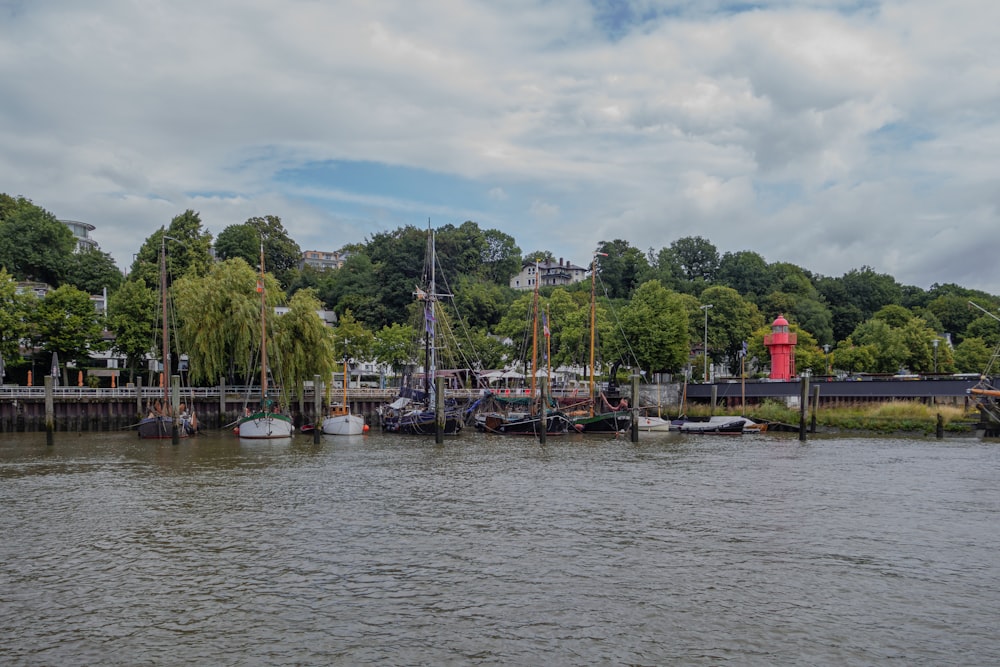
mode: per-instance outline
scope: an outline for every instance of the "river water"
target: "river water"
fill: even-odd
[[[173,445],[122,434],[58,434],[49,448],[42,433],[0,435],[0,665],[1000,665],[997,611],[1000,600],[1000,443],[971,439],[820,438],[801,443],[794,434],[730,437],[642,433],[638,443],[611,436],[551,437],[547,444],[466,432],[437,446],[432,439],[382,435],[256,442],[208,434]]]

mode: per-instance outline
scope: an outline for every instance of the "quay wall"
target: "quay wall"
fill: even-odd
[[[53,389],[53,414],[56,431],[86,432],[91,431],[114,431],[134,429],[138,423],[162,398],[162,390],[146,388],[95,389],[83,387]],[[231,428],[247,406],[253,408],[259,404],[260,396],[223,388],[200,388],[181,392],[180,402],[196,414],[201,430]],[[45,392],[43,387],[20,387],[2,386],[0,390],[0,432],[45,431]],[[369,424],[377,423],[377,408],[395,397],[396,390],[377,390],[363,389],[349,393],[348,402],[355,413],[364,415]],[[316,422],[315,396],[308,390],[302,400],[284,408],[293,418],[297,427]]]
[[[53,389],[55,431],[114,431],[131,429],[162,396],[162,389],[137,387],[115,388],[58,387]],[[680,383],[640,385],[637,407],[652,414],[675,415],[681,411],[683,403],[709,403],[714,399],[719,407],[733,409],[744,401],[751,406],[766,399],[798,404],[800,381],[785,382],[726,382],[684,385]],[[812,387],[819,386],[820,406],[832,406],[891,400],[915,400],[931,404],[969,404],[968,389],[976,384],[976,380],[930,380],[926,381],[814,381]],[[182,389],[180,401],[196,413],[201,429],[231,428],[246,406],[255,407],[261,398],[248,388],[219,386],[214,388]],[[0,385],[0,432],[45,431],[45,391],[43,387],[25,387]],[[363,415],[372,427],[378,426],[378,407],[396,398],[398,389],[351,388],[347,393],[347,401],[354,413]],[[286,407],[298,427],[316,422],[315,399],[310,386],[301,399]],[[574,389],[551,392],[564,405],[588,399],[585,391]],[[470,402],[479,396],[479,390],[449,390],[447,395]],[[511,389],[513,395],[528,393],[526,389]],[[339,402],[343,396],[335,390],[332,400]],[[628,391],[628,387],[619,387],[619,392]],[[321,404],[325,403],[326,393],[321,396]],[[496,390],[500,395],[509,390]]]

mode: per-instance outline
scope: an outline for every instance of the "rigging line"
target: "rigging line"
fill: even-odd
[[[624,327],[621,322],[608,294],[607,288],[599,274],[597,278],[601,283],[601,287],[608,304],[608,308],[611,312],[618,330],[621,334],[621,340],[623,341],[628,352],[628,356],[624,355],[619,355],[635,367],[639,367],[638,358],[625,334]],[[616,342],[616,350],[619,348]]]
[[[467,343],[473,354],[476,355],[475,361],[481,362],[472,340],[470,331],[466,323],[459,310],[454,298],[454,291],[449,284],[446,272],[438,257],[435,256],[436,266],[440,270],[439,275],[447,293],[438,296],[446,297],[450,297],[450,310],[454,311],[455,317],[459,324],[462,335],[461,340]],[[466,356],[465,350],[459,345],[459,355],[465,363],[467,367],[472,368],[471,357]],[[452,329],[451,334],[452,339],[457,342],[459,338]],[[451,327],[450,321],[445,326]]]

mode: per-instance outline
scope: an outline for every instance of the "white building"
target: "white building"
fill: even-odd
[[[77,250],[80,251],[87,249],[98,249],[98,244],[94,239],[90,238],[89,233],[95,229],[94,225],[83,222],[71,220],[59,220],[70,229],[77,241]]]
[[[523,261],[521,271],[510,280],[510,287],[519,290],[533,290],[537,282],[539,287],[558,286],[565,286],[583,281],[587,277],[588,268],[575,265],[561,258],[557,261],[546,261],[537,263],[533,261]]]

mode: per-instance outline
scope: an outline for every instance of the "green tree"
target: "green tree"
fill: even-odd
[[[302,257],[302,253],[298,244],[289,237],[279,217],[274,215],[268,215],[261,217],[252,217],[242,224],[228,226],[216,237],[215,246],[216,255],[220,260],[241,257],[251,266],[258,266],[262,245],[265,261],[265,269],[276,276],[283,287],[287,288],[294,277],[294,272]]]
[[[324,271],[320,278],[319,295],[323,303],[340,315],[349,310],[368,327],[372,327],[374,323],[391,320],[388,308],[381,301],[379,295],[379,286],[374,266],[369,256],[362,252],[356,252],[349,255],[341,268]]]
[[[624,333],[638,359],[640,366],[651,373],[664,372],[677,373],[687,364],[689,355],[688,314],[675,294],[661,285],[657,279],[644,283],[636,289],[630,302],[622,309],[621,320]]]
[[[20,347],[23,340],[28,336],[28,325],[35,302],[34,293],[28,292],[23,294],[18,293],[16,282],[13,278],[4,268],[0,267],[0,355],[8,368],[18,365],[21,361]]]
[[[891,327],[885,320],[875,319],[869,319],[858,326],[848,339],[848,344],[860,347],[870,346],[875,353],[872,367],[860,369],[853,369],[867,372],[886,373],[897,373],[905,364],[910,357],[910,352],[900,331]]]
[[[188,209],[182,214],[174,217],[166,230],[161,228],[148,237],[137,254],[128,277],[129,280],[142,280],[148,285],[159,285],[161,243],[166,233],[166,256],[168,285],[178,278],[190,275],[197,277],[206,275],[213,262],[211,255],[211,234],[203,229],[199,214]]]
[[[428,232],[410,226],[391,232],[382,232],[374,235],[368,244],[368,254],[372,262],[374,297],[381,307],[379,311],[362,320],[370,330],[378,329],[398,319],[400,313],[407,313],[415,291],[419,285],[425,290],[431,267],[427,261]],[[360,310],[354,310],[355,314],[361,319]],[[442,256],[439,261],[446,262],[447,258]]]
[[[407,365],[415,362],[415,343],[417,336],[416,329],[408,324],[393,323],[384,327],[373,340],[372,353],[377,361],[390,367],[395,375],[400,374]]]
[[[364,361],[372,360],[375,346],[375,336],[365,327],[363,323],[355,319],[351,311],[347,311],[338,319],[338,324],[333,331],[334,344],[341,359],[345,355],[355,360]]]
[[[735,290],[745,297],[759,303],[760,298],[774,289],[774,285],[771,284],[768,265],[762,256],[755,252],[749,251],[740,251],[735,253],[725,253],[719,262],[716,280],[720,285],[727,286]]]
[[[858,373],[869,372],[877,366],[878,350],[875,345],[856,345],[848,340],[838,345],[832,356],[831,361],[834,369],[851,373]]]
[[[511,290],[484,279],[472,277],[461,277],[458,281],[455,292],[455,306],[470,327],[491,327],[499,322],[511,299]]]
[[[143,281],[128,281],[108,297],[108,306],[107,327],[115,336],[112,348],[116,353],[125,356],[130,379],[134,381],[137,370],[141,369],[146,354],[154,351],[160,313],[158,293],[147,287]]]
[[[764,319],[756,305],[752,302],[745,299],[734,290],[728,287],[714,286],[703,291],[700,298],[702,304],[711,304],[712,308],[708,309],[708,349],[709,355],[715,363],[728,362],[732,374],[739,374],[739,357],[744,341],[748,342],[754,331],[764,325]],[[704,323],[704,314],[700,310],[696,313],[689,313],[689,320]]]
[[[861,323],[870,318],[885,305],[902,303],[902,288],[890,275],[876,273],[871,267],[863,266],[860,270],[856,269],[850,271],[840,278],[821,278],[816,281],[816,286],[826,303],[831,304],[834,337],[838,340],[843,340]]]
[[[47,356],[57,352],[60,362],[75,362],[79,365],[84,365],[88,362],[90,354],[104,349],[101,322],[88,294],[69,285],[64,285],[49,292],[39,302],[34,310],[32,339],[35,345]],[[64,384],[69,380],[64,366],[63,373]]]
[[[319,315],[322,305],[312,289],[297,291],[290,300],[288,312],[274,319],[274,355],[280,368],[283,385],[289,388],[288,394],[290,399],[298,399],[303,395],[304,383],[317,374],[328,383],[335,367],[334,342],[334,332]]]
[[[94,248],[88,248],[70,255],[66,265],[65,276],[66,282],[89,294],[99,294],[106,288],[112,293],[124,282],[124,276],[118,268],[110,254]]]
[[[716,247],[706,239],[699,236],[682,238],[675,241],[670,245],[671,251],[685,278],[690,281],[702,281],[707,284],[715,281],[719,267],[720,259]]]
[[[4,208],[4,218],[0,219],[0,267],[5,267],[15,279],[43,282],[54,286],[63,284],[66,274],[66,268],[70,261],[77,243],[70,229],[51,213],[23,198],[11,201],[8,196]]]
[[[894,328],[902,328],[914,317],[913,313],[908,309],[902,306],[894,304],[890,304],[878,310],[872,317],[882,320]]]
[[[967,373],[983,373],[994,351],[981,338],[973,337],[967,337],[954,348],[954,361],[956,372]],[[939,355],[942,349],[939,345]]]
[[[252,382],[260,366],[261,330],[261,296],[256,290],[259,274],[240,257],[213,264],[207,275],[200,277],[193,271],[176,281],[173,289],[175,306],[180,320],[179,338],[181,347],[189,354],[191,381],[214,384],[224,377],[230,381]],[[277,281],[271,274],[266,274],[265,280],[266,317],[273,321],[273,308],[284,300],[284,294]],[[273,341],[269,341],[268,350],[274,350]]]
[[[648,278],[650,271],[649,264],[644,253],[624,240],[618,239],[610,242],[601,242],[598,247],[598,252],[608,255],[599,257],[597,263],[597,270],[600,282],[606,292],[606,296],[613,299],[625,299],[629,298],[634,289]]]
[[[484,232],[485,246],[482,250],[481,260],[482,264],[481,274],[484,279],[503,286],[508,286],[511,278],[521,270],[521,252],[513,237],[498,230],[491,229]]]
[[[994,347],[1000,344],[1000,322],[986,315],[983,315],[970,322],[965,331],[963,337],[974,337],[982,339],[989,346]]]
[[[556,257],[550,250],[535,250],[524,254],[523,253],[520,264],[520,265],[515,273],[519,272],[522,267],[527,264],[537,262],[541,263],[548,262],[556,262]]]

